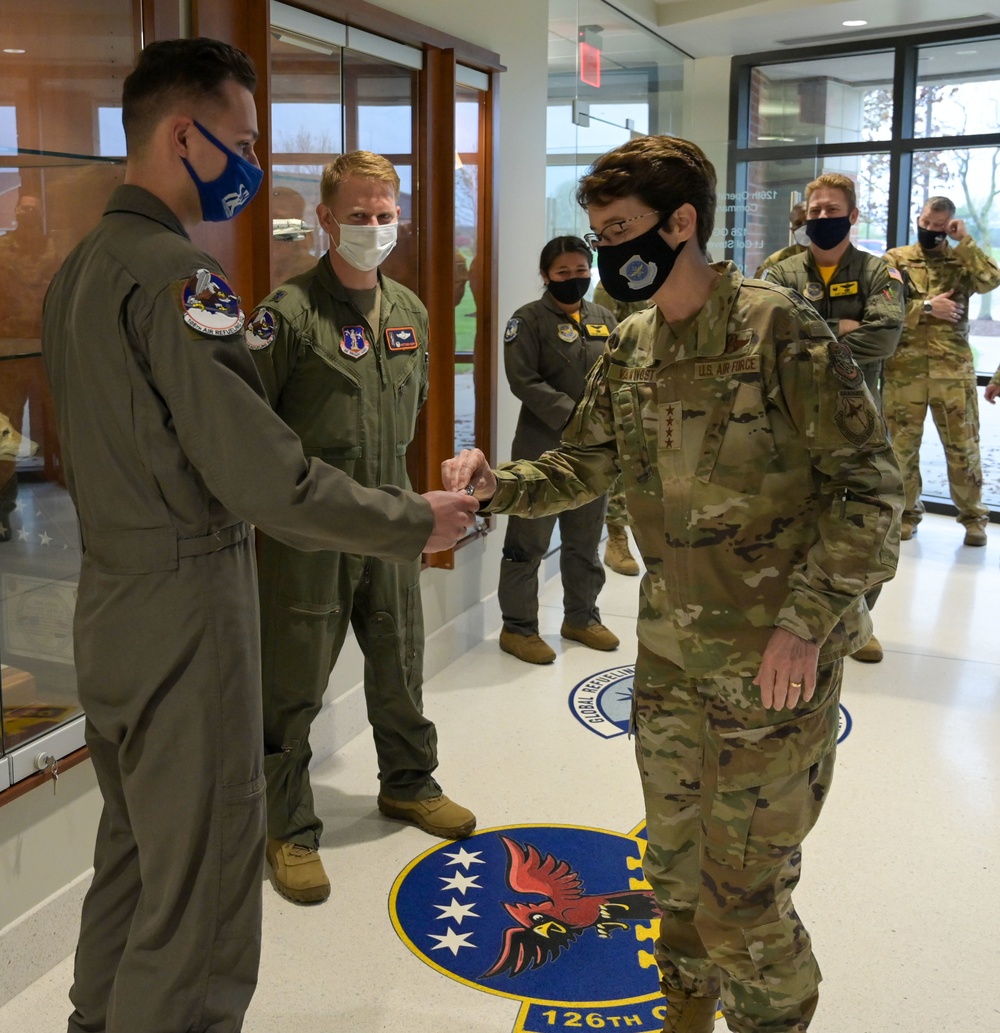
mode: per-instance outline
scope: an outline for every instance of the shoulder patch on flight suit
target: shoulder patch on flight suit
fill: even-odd
[[[610,330],[607,325],[602,323],[598,324],[591,323],[587,323],[584,328],[588,336],[594,338],[608,338],[610,335]]]
[[[840,342],[834,341],[829,343],[828,348],[830,373],[848,387],[858,387],[863,380],[863,374],[854,361],[852,353],[849,346]]]
[[[250,350],[260,350],[269,346],[274,340],[276,332],[276,323],[273,315],[267,308],[258,308],[252,314],[246,325],[244,332],[245,342]]]
[[[571,343],[579,338],[579,332],[573,324],[565,323],[560,323],[557,328],[559,339],[567,343]]]
[[[845,391],[839,393],[836,411],[834,415],[834,422],[845,438],[854,445],[860,447],[870,439],[875,428],[876,412],[863,391]]]
[[[808,282],[803,291],[803,296],[810,301],[816,301],[821,299],[824,295],[824,288],[822,284],[815,282]]]
[[[346,355],[354,359],[360,358],[370,350],[370,345],[364,334],[364,326],[346,326],[342,330],[340,346],[341,351]]]
[[[895,268],[891,266],[888,266],[888,275],[892,278],[902,283],[903,279],[902,274]]]
[[[207,269],[198,269],[183,283],[180,293],[180,302],[185,323],[201,333],[210,336],[230,336],[240,331],[244,327],[245,316],[240,306],[240,298],[232,290],[222,276]]]
[[[831,298],[855,295],[858,293],[858,281],[851,281],[830,284],[830,294]]]
[[[417,348],[419,344],[416,333],[413,327],[386,328],[385,334],[387,347],[392,351],[413,350]]]
[[[511,344],[517,337],[520,327],[520,319],[516,317],[512,317],[508,322],[504,334],[504,344]]]

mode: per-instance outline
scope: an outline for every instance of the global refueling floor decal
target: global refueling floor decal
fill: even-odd
[[[604,738],[611,738],[628,733],[632,702],[634,665],[626,665],[599,672],[578,683],[571,691],[569,697],[569,706],[575,717],[592,732]],[[839,719],[838,744],[844,741],[851,731],[853,722],[848,710],[841,703]]]

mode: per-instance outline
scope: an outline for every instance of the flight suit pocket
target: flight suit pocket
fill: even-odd
[[[260,774],[248,782],[221,787],[221,831],[218,838],[221,848],[217,921],[217,939],[253,941],[260,933],[260,883],[262,871],[265,830],[265,776]]]
[[[695,473],[701,481],[747,495],[759,495],[765,475],[773,469],[777,454],[772,432],[765,408],[762,384],[758,377],[731,381],[728,389],[719,399],[705,431],[701,453]]]
[[[408,355],[405,360],[406,364],[392,370],[396,404],[395,412],[396,428],[396,456],[404,455],[415,434],[416,422],[421,404],[420,394],[421,386],[421,378],[418,374],[418,356]],[[393,356],[393,362],[401,361],[401,356]]]
[[[816,821],[829,781],[839,722],[839,694],[835,692],[817,708],[773,726],[718,732],[717,786],[705,824],[705,851],[714,861],[739,871],[750,865],[777,863],[797,847]]]

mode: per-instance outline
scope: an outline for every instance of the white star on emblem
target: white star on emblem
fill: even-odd
[[[18,537],[20,541],[30,541],[30,534],[24,529],[18,530]]]
[[[471,936],[471,932],[463,934],[459,934],[454,930],[449,929],[444,936],[440,936],[429,934],[430,938],[437,939],[439,943],[431,949],[436,950],[446,948],[451,950],[454,956],[457,956],[459,949],[463,947],[475,948],[476,945],[466,942],[467,938]]]
[[[486,864],[481,858],[481,851],[473,852],[468,852],[462,847],[458,853],[446,853],[445,856],[453,859],[448,862],[449,865],[463,865],[467,870],[472,863]]]
[[[46,546],[51,543],[52,539],[45,531],[40,536],[40,541],[41,545]]]
[[[449,889],[456,890],[464,895],[467,889],[474,888],[482,888],[477,881],[477,877],[470,877],[464,876],[460,873],[456,873],[450,878],[440,877],[445,884],[441,891]]]
[[[437,918],[439,919],[453,919],[459,926],[465,917],[480,917],[473,910],[474,905],[467,905],[459,903],[454,897],[448,906],[434,905],[441,913]]]

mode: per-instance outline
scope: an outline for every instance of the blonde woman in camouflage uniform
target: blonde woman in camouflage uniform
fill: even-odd
[[[928,407],[944,447],[951,498],[958,511],[957,520],[965,526],[965,546],[985,546],[988,509],[981,503],[982,477],[979,443],[979,420],[975,370],[969,341],[968,300],[971,294],[985,294],[1000,285],[1000,269],[967,232],[964,221],[955,218],[955,205],[948,197],[939,196],[928,199],[918,219],[918,243],[890,250],[884,257],[908,279],[906,317],[902,337],[894,355],[885,364],[884,410],[906,486],[902,539],[913,537],[923,514],[919,452]],[[953,249],[947,244],[948,237],[958,243]]]
[[[556,450],[491,471],[478,449],[442,464],[446,489],[472,488],[488,511],[540,516],[578,506],[604,493],[621,472],[631,525],[648,568],[641,583],[634,702],[637,758],[645,797],[648,844],[643,867],[663,912],[656,952],[666,1004],[665,1032],[712,1033],[719,995],[729,1028],[738,1033],[803,1033],[816,1009],[820,971],[790,895],[800,876],[801,847],[829,792],[837,733],[842,660],[872,634],[864,593],[895,573],[902,482],[879,412],[849,351],[792,291],[744,278],[731,262],[710,266],[705,255],[716,203],[714,168],[697,146],[675,138],[646,136],[600,157],[582,182],[577,196],[589,213],[602,281],[612,296],[654,300],[655,307],[626,321],[613,336]]]

